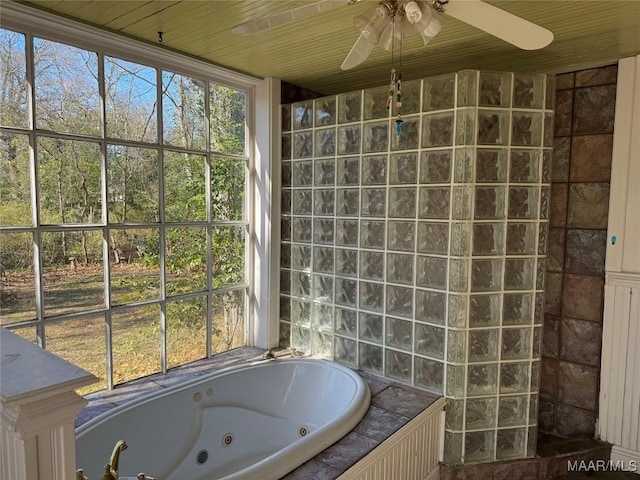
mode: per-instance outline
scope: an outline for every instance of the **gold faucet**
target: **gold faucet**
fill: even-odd
[[[118,470],[119,458],[122,451],[128,447],[124,440],[119,440],[114,447],[113,451],[111,455],[109,463],[105,465],[105,472],[101,480],[119,480]]]

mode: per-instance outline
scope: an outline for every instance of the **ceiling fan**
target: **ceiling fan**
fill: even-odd
[[[351,69],[366,60],[375,45],[380,45],[387,49],[392,49],[395,40],[409,34],[419,34],[423,39],[425,44],[435,36],[440,30],[444,15],[455,18],[525,50],[534,50],[543,48],[553,41],[553,32],[481,0],[378,0],[370,10],[354,18],[354,24],[361,33],[342,65],[343,70]],[[236,34],[251,34],[327,11],[343,5],[346,0],[322,0],[286,11],[265,16],[236,26],[231,31]],[[358,3],[362,0],[347,0],[348,4]]]

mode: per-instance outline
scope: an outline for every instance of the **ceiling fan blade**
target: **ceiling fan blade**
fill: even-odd
[[[451,0],[443,6],[445,14],[469,24],[518,47],[525,50],[534,50],[543,48],[551,43],[554,37],[553,32],[481,0]]]
[[[331,10],[346,4],[347,0],[321,0],[317,2],[299,7],[283,12],[267,15],[257,19],[236,26],[232,29],[232,33],[237,34],[251,34],[298,20]]]
[[[356,66],[365,61],[373,49],[374,45],[373,43],[366,39],[366,35],[362,33],[357,40],[349,53],[341,65],[341,70],[348,70]]]

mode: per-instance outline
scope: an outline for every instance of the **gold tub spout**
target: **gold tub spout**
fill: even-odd
[[[119,440],[114,447],[113,451],[111,455],[109,463],[105,467],[105,472],[101,480],[118,480],[119,476],[118,471],[119,458],[122,451],[128,447],[124,440]]]

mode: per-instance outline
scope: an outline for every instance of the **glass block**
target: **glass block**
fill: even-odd
[[[313,135],[311,131],[306,131],[302,132],[295,132],[293,135],[293,158],[296,159],[305,158],[309,158],[313,156]]]
[[[541,181],[543,184],[547,184],[551,182],[551,170],[552,166],[553,156],[552,150],[548,149],[544,149],[542,157],[542,164]]]
[[[291,301],[291,315],[292,323],[296,325],[310,326],[311,322],[311,304],[309,301],[300,299],[292,298]]]
[[[399,108],[397,102],[393,102],[392,116],[398,115],[398,110],[400,110],[403,115],[406,115],[420,112],[420,97],[422,84],[421,80],[414,80],[412,81],[402,81],[402,100],[401,105]],[[388,88],[387,93],[388,95]]]
[[[294,130],[312,128],[313,126],[313,101],[306,101],[304,102],[296,103],[292,105],[292,114],[293,128]]]
[[[449,260],[449,289],[454,292],[466,292],[468,289],[469,262],[464,259],[454,259]]]
[[[310,298],[311,292],[311,274],[307,273],[299,272],[292,272],[291,287],[291,291],[293,295],[308,298]]]
[[[414,255],[389,253],[386,255],[387,259],[387,270],[386,272],[387,282],[411,285],[413,284],[413,277]]]
[[[546,80],[545,95],[544,105],[546,109],[553,110],[555,107],[556,78],[555,75],[545,75]]]
[[[378,346],[368,344],[359,342],[358,344],[359,362],[359,368],[365,371],[371,372],[379,375],[383,375],[383,348]]]
[[[414,373],[414,383],[417,387],[426,389],[440,394],[443,392],[444,374],[444,364],[436,361],[415,356],[414,359],[415,366]]]
[[[336,132],[335,128],[329,128],[327,129],[319,129],[315,130],[315,150],[314,152],[316,157],[326,157],[335,155],[336,149]]]
[[[534,327],[533,331],[532,346],[532,358],[541,358],[542,338],[542,327]]]
[[[509,129],[510,120],[508,111],[490,110],[478,110],[477,133],[477,145],[508,145],[510,132]]]
[[[448,329],[447,334],[447,349],[446,354],[448,362],[460,363],[465,362],[467,350],[467,335],[465,330],[460,330]]]
[[[418,242],[417,247],[417,251],[421,253],[430,253],[447,255],[448,251],[447,248],[449,241],[449,223],[444,223],[418,222],[418,232],[417,236]]]
[[[320,216],[324,216],[328,215],[333,216],[335,215],[335,191],[332,189],[315,189],[313,193],[313,206],[314,214]]]
[[[409,352],[412,350],[413,338],[413,322],[396,318],[387,317],[385,320],[385,336],[386,338],[385,345]]]
[[[314,356],[325,359],[329,360],[333,360],[333,335],[321,332],[313,331],[311,333],[312,341],[312,345],[311,352]]]
[[[315,243],[324,244],[334,244],[334,230],[335,228],[333,219],[317,219],[317,218],[313,220],[313,238]]]
[[[333,277],[317,275],[313,275],[313,299],[318,302],[328,303],[332,303],[333,299]]]
[[[465,295],[460,295],[450,294],[448,297],[448,312],[447,319],[449,327],[460,328],[465,328],[467,325],[467,318],[469,310],[469,297]]]
[[[498,364],[475,364],[468,366],[468,373],[467,394],[469,397],[493,395],[497,392],[498,376]]]
[[[461,397],[464,395],[465,387],[465,367],[456,365],[446,364],[446,395],[449,397]]]
[[[297,217],[293,219],[292,231],[292,235],[293,241],[307,243],[311,242],[312,236],[312,225],[311,218],[305,217]]]
[[[499,401],[498,418],[498,427],[502,427],[523,426],[528,424],[527,417],[527,411],[529,400],[528,396],[518,395],[520,396],[512,396],[500,397]]]
[[[355,247],[358,246],[358,234],[359,224],[358,220],[342,219],[336,219],[336,245],[345,246],[351,246]]]
[[[420,158],[420,183],[426,184],[431,183],[448,183],[451,181],[452,159],[452,150],[448,149],[446,150],[437,150],[422,152]]]
[[[536,293],[534,299],[534,324],[542,324],[544,320],[545,307],[544,292]]]
[[[417,191],[415,187],[394,187],[389,189],[389,201],[388,216],[398,218],[415,218],[416,214],[416,201]]]
[[[361,192],[361,207],[360,211],[362,216],[379,217],[385,217],[386,209],[386,188],[363,188]]]
[[[292,183],[292,167],[291,162],[283,162],[281,169],[281,177],[282,187],[291,187]]]
[[[539,212],[540,219],[545,219],[545,220],[549,219],[550,205],[550,189],[547,187],[542,187],[540,191],[540,214]]]
[[[464,404],[464,400],[451,399],[447,399],[446,402],[445,413],[446,411],[445,424],[445,429],[455,430],[459,431],[463,429]]]
[[[511,145],[516,146],[534,146],[538,147],[542,146],[543,122],[543,114],[535,112],[527,112],[513,111],[512,116],[512,122]]]
[[[446,257],[421,256],[417,256],[416,261],[416,285],[422,287],[443,290],[447,290],[447,271],[448,261]]]
[[[443,461],[448,464],[458,464],[463,462],[462,453],[462,448],[463,434],[445,431],[444,440],[444,454]]]
[[[471,249],[471,230],[472,224],[468,222],[451,222],[451,231],[450,254],[453,256],[469,256]]]
[[[484,462],[489,462],[494,459],[495,451],[495,430],[485,431],[467,432],[465,435],[465,454],[464,459],[465,463]]]
[[[311,161],[296,161],[292,163],[292,184],[294,187],[311,186],[313,181],[313,165]]]
[[[417,183],[417,153],[399,153],[390,155],[389,182],[391,184],[413,184]]]
[[[534,427],[530,427],[526,430],[528,430],[527,446],[527,450],[526,454],[527,458],[532,458],[536,456],[537,452],[537,445],[538,427],[536,426]]]
[[[502,360],[510,360],[530,358],[531,354],[531,328],[511,328],[502,330]]]
[[[540,385],[540,361],[532,361],[531,366],[531,375],[530,388],[532,392],[538,392]],[[533,413],[537,416],[537,411]],[[532,413],[530,411],[530,416]]]
[[[357,336],[357,311],[338,307],[335,307],[335,332],[339,334],[354,338]]]
[[[501,304],[501,298],[499,294],[493,294],[489,295],[470,295],[470,301],[469,324],[471,329],[472,328],[496,326],[500,324]]]
[[[291,272],[288,270],[281,269],[280,274],[280,293],[290,294],[291,290]]]
[[[280,255],[280,263],[281,267],[286,268],[290,268],[291,266],[291,245],[289,244],[281,244]]]
[[[483,362],[498,360],[499,329],[477,329],[469,331],[469,338],[468,361],[471,362]]]
[[[471,292],[500,291],[502,284],[502,259],[472,259],[471,276]]]
[[[520,150],[512,149],[511,152],[509,181],[512,183],[534,183],[539,182],[539,167],[542,153],[540,149],[532,150],[524,149]]]
[[[546,267],[546,258],[539,258],[536,262],[536,270],[537,268],[536,277],[536,287],[535,285],[536,290],[544,290],[545,285]]]
[[[364,120],[368,120],[382,118],[388,118],[389,114],[387,107],[386,108],[389,89],[386,87],[380,87],[364,90],[364,106],[363,108]]]
[[[549,222],[539,222],[538,239],[538,255],[546,255],[548,250],[548,244]]]
[[[360,121],[362,116],[362,91],[353,92],[339,95],[337,98],[338,108],[338,119],[339,123],[347,123]]]
[[[297,215],[309,215],[312,213],[313,205],[313,201],[312,190],[294,190],[293,192],[292,207],[293,213]]]
[[[380,249],[384,249],[385,243],[385,221],[363,220],[361,222],[361,233],[360,246],[363,248]]]
[[[288,322],[279,322],[279,341],[278,346],[285,348],[289,348],[291,340],[291,324]]]
[[[537,219],[538,211],[538,187],[509,187],[509,194],[508,218],[521,219]]]
[[[367,123],[363,126],[364,133],[363,140],[363,153],[380,152],[385,152],[388,150],[389,142],[389,123],[386,121],[383,122]]]
[[[417,150],[419,146],[420,118],[418,117],[403,117],[402,120],[401,134],[398,136],[397,124],[397,120],[391,120],[391,127],[392,133],[391,138],[391,150],[395,151],[404,150]]]
[[[392,315],[408,318],[413,318],[413,289],[411,288],[389,285],[386,287],[386,313]]]
[[[296,325],[292,325],[291,330],[291,347],[301,352],[311,352],[311,333],[309,329]]]
[[[286,215],[291,214],[292,200],[292,191],[288,189],[283,189],[281,195],[281,213]]]
[[[281,156],[282,160],[288,160],[292,158],[292,137],[291,133],[283,133],[281,137]]]
[[[429,78],[424,80],[423,97],[423,106],[422,110],[426,112],[430,111],[439,110],[450,109],[454,107],[455,91],[455,74],[448,74]]]
[[[468,430],[495,428],[497,415],[497,402],[495,397],[490,398],[471,398],[466,401],[466,409],[465,428]]]
[[[388,221],[388,249],[391,250],[408,251],[413,252],[415,247],[415,222],[392,221]]]
[[[363,157],[362,166],[362,185],[386,185],[386,179],[387,155],[376,155],[374,156],[367,156]]]
[[[507,255],[532,255],[535,253],[536,231],[537,223],[517,223],[509,222],[507,225],[506,250]]]
[[[464,145],[472,146],[476,144],[476,137],[475,135],[476,131],[477,111],[475,108],[459,108],[456,113],[456,133],[455,144],[461,146],[466,146]]]
[[[385,349],[386,358],[385,367],[385,376],[406,383],[410,383],[412,378],[412,356],[408,354],[389,349]]]
[[[315,126],[335,125],[337,119],[336,114],[336,99],[335,95],[330,97],[320,98],[315,100],[314,104],[315,116]]]
[[[544,98],[545,76],[541,75],[531,75],[515,74],[514,78],[513,95],[513,108],[536,108],[541,109],[544,105]]]
[[[292,256],[291,267],[296,270],[300,270],[308,272],[312,271],[311,270],[311,247],[303,245],[291,245]]]
[[[385,254],[381,252],[360,251],[360,278],[381,281],[384,277],[384,264]]]
[[[353,368],[357,368],[357,341],[350,339],[336,336],[334,340],[334,357],[335,361]]]
[[[508,150],[504,148],[497,149],[493,148],[478,148],[476,152],[476,183],[507,183]]]
[[[382,284],[359,281],[359,305],[361,309],[376,312],[382,312],[384,307],[384,285]]]
[[[518,293],[505,293],[503,300],[503,325],[531,325],[533,322],[533,295],[529,293],[524,294]]]
[[[282,131],[290,131],[292,127],[292,105],[281,105],[281,123]]]
[[[333,323],[334,318],[333,311],[333,306],[328,304],[320,303],[313,303],[312,308],[312,328],[318,331],[333,332]]]
[[[449,146],[453,146],[454,117],[454,113],[439,113],[435,114],[429,114],[423,115],[422,130],[422,147],[427,148]]]
[[[417,323],[415,329],[415,353],[442,360],[444,359],[445,344],[446,340],[445,334],[446,330],[443,328]]]
[[[510,429],[501,429],[497,431],[496,446],[496,455],[498,460],[517,458],[523,458],[526,453],[526,444],[527,428],[512,428]]]
[[[291,320],[291,299],[286,296],[280,296],[279,307],[279,318],[282,320]]]
[[[504,223],[477,223],[473,225],[473,256],[483,256],[488,255],[495,256],[504,254]]]
[[[480,71],[479,94],[479,106],[489,106],[510,107],[511,93],[512,74],[500,72],[484,72]]]
[[[505,187],[475,187],[475,219],[505,219]]]
[[[449,219],[450,188],[434,187],[421,187],[419,190],[419,217],[423,218]]]
[[[554,113],[545,113],[544,117],[543,136],[543,147],[553,147],[554,139]]]
[[[383,316],[361,312],[359,315],[359,339],[382,345],[383,341]]]
[[[351,155],[360,153],[360,145],[361,141],[360,136],[360,126],[343,126],[338,128],[338,134],[337,138],[338,148],[337,150],[339,155]]]
[[[358,216],[359,212],[360,192],[358,188],[346,189],[340,188],[336,190],[336,212],[338,216]]]
[[[453,181],[456,183],[469,183],[473,182],[473,169],[475,161],[475,149],[471,148],[457,148],[455,152],[454,169]]]
[[[537,425],[539,405],[539,399],[537,394],[531,394],[529,398],[529,414],[527,420],[529,425]]]
[[[292,238],[292,233],[291,235],[292,227],[292,222],[291,218],[284,217],[282,218],[281,219],[281,240],[284,241],[290,241]]]
[[[356,307],[357,305],[357,281],[348,279],[336,278],[335,281],[335,300],[336,304],[345,306]]]
[[[504,290],[533,290],[534,288],[533,280],[534,272],[534,259],[530,258],[507,258],[505,261],[504,284]]]
[[[357,277],[358,273],[358,251],[356,250],[336,249],[335,253],[336,261],[336,266],[335,270],[337,276]]]
[[[447,297],[445,293],[427,291],[417,289],[415,292],[415,301],[416,305],[415,312],[415,316],[416,320],[441,325],[445,325],[446,313],[446,299]]]
[[[360,177],[359,174],[359,167],[360,161],[359,157],[347,157],[343,158],[336,159],[337,169],[337,185],[358,185]]]
[[[474,70],[468,70],[464,71],[457,72],[457,107],[470,106],[476,106],[478,102],[478,93],[477,89],[478,75],[479,72]]]

